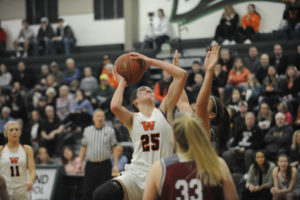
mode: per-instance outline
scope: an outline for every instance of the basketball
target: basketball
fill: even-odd
[[[127,84],[132,84],[138,82],[143,76],[146,69],[147,69],[146,64],[143,60],[137,59],[131,59],[128,55],[128,53],[124,54],[123,54],[117,58],[114,68],[115,66],[117,73],[124,77],[125,81],[126,79]]]

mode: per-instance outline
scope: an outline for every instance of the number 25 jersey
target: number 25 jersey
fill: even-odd
[[[152,166],[153,162],[162,158],[168,157],[173,154],[174,144],[173,134],[171,126],[163,114],[161,110],[154,108],[151,116],[147,117],[140,112],[134,113],[132,130],[131,135],[134,151],[132,156],[131,165],[143,168],[147,170]]]
[[[24,147],[21,145],[19,145],[18,150],[15,152],[11,152],[9,148],[5,145],[3,148],[0,159],[0,172],[1,174],[4,178],[6,182],[7,187],[10,189],[17,189],[23,187],[25,187],[25,185],[27,178],[27,156]]]

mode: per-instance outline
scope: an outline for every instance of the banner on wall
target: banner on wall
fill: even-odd
[[[32,197],[32,200],[51,200],[52,196],[53,188],[54,190],[56,176],[57,172],[57,168],[37,168],[36,171],[36,179],[33,186],[33,189],[31,193]]]
[[[232,5],[244,2],[249,2],[253,3],[253,1],[247,0],[173,0],[173,7],[171,15],[171,22],[181,22],[182,24],[186,24],[191,22],[206,15],[210,14],[216,11],[216,10],[223,9],[226,5],[230,4]],[[283,1],[281,0],[257,0],[255,1],[275,2],[279,3],[283,3]]]

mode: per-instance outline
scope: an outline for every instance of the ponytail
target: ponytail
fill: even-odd
[[[194,114],[188,113],[183,113],[174,121],[173,128],[174,134],[177,142],[184,154],[188,159],[194,160],[197,168],[197,174],[203,183],[205,185],[216,186],[220,184],[225,178],[225,173],[223,173],[221,166],[219,163],[218,157],[211,144],[209,140],[208,135],[205,130],[202,126],[200,120]]]

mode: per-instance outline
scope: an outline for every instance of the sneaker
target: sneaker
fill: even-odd
[[[252,43],[250,39],[246,39],[244,42],[244,44],[251,44]]]
[[[235,39],[234,41],[233,39],[230,43],[231,45],[235,45],[236,43]]]
[[[28,54],[27,56],[27,52],[24,52],[22,57],[25,58],[27,58]]]
[[[230,45],[230,41],[227,39],[223,41],[222,44],[222,45],[226,46],[224,45]]]
[[[218,43],[217,42],[216,40],[215,40],[213,40],[210,45],[212,46]]]
[[[21,57],[21,56],[20,52],[17,52],[16,56],[17,58]]]

